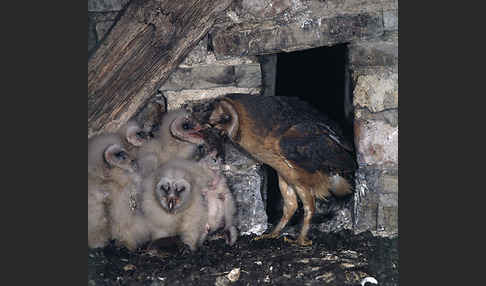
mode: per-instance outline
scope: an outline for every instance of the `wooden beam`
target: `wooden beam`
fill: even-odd
[[[146,100],[155,94],[158,87],[163,84],[170,74],[183,60],[190,51],[207,33],[214,23],[217,16],[229,6],[232,0],[132,0],[121,13],[120,18],[94,53],[88,60],[88,138],[100,132],[115,130],[129,119]]]

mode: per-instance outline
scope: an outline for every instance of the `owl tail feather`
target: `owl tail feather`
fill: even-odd
[[[352,188],[348,181],[344,178],[339,175],[328,176],[322,173],[319,173],[320,179],[320,183],[313,188],[313,194],[316,198],[321,199],[328,201],[325,199],[332,194],[336,196],[341,197],[352,193]]]

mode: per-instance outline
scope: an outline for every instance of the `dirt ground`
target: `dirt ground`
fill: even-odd
[[[165,241],[165,245],[159,245],[156,250],[145,246],[134,252],[112,245],[96,250],[88,250],[88,285],[250,285],[361,285],[360,281],[366,277],[373,277],[378,281],[378,285],[398,285],[399,273],[398,237],[392,239],[373,236],[369,231],[356,235],[346,230],[330,234],[311,230],[309,237],[313,242],[312,246],[301,247],[285,242],[283,238],[254,240],[255,236],[240,236],[234,246],[227,246],[223,239],[208,240],[200,249],[193,253],[182,251],[187,250],[173,243],[174,239]]]

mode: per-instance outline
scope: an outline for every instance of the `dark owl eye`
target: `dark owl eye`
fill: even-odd
[[[160,186],[160,190],[161,189],[165,191],[169,191],[170,187],[168,184],[163,184]]]
[[[182,126],[183,129],[186,130],[192,129],[192,124],[189,122],[184,122]]]
[[[115,157],[120,160],[126,160],[128,156],[128,154],[124,151],[120,151],[116,153],[115,152]]]
[[[185,187],[183,186],[177,189],[178,194],[179,193],[183,192],[185,189]]]
[[[140,131],[136,133],[136,136],[141,139],[145,139],[146,137],[146,135],[144,131]]]
[[[226,114],[222,116],[221,123],[225,123],[231,121],[231,115],[228,115]]]

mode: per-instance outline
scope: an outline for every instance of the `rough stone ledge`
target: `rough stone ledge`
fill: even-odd
[[[200,41],[186,57],[183,62],[178,66],[181,68],[190,68],[196,66],[212,66],[221,65],[225,66],[230,65],[238,65],[258,63],[257,57],[253,56],[244,57],[224,56],[216,56],[209,46],[210,42],[207,35]]]
[[[300,21],[288,23],[280,23],[277,21],[267,21],[260,23],[246,23],[234,24],[228,27],[221,26],[215,28],[210,32],[214,49],[216,56],[221,55],[257,55],[274,53],[283,51],[287,52],[323,46],[329,46],[341,43],[377,38],[383,34],[383,12],[377,12],[375,13],[365,13],[350,15],[341,15],[329,18],[309,18],[304,21]]]
[[[215,98],[223,95],[229,93],[237,93],[260,94],[260,88],[246,88],[230,86],[228,87],[220,87],[209,89],[199,89],[189,90],[189,89],[178,91],[162,91],[163,94],[167,100],[167,109],[170,110],[176,109],[180,107],[188,101],[201,100]]]
[[[169,78],[160,89],[162,91],[179,91],[185,89],[205,89],[226,86],[232,86],[248,88],[255,88],[261,86],[261,73],[260,66],[257,62],[252,64],[230,65],[201,65],[188,68],[180,67],[173,72]]]

